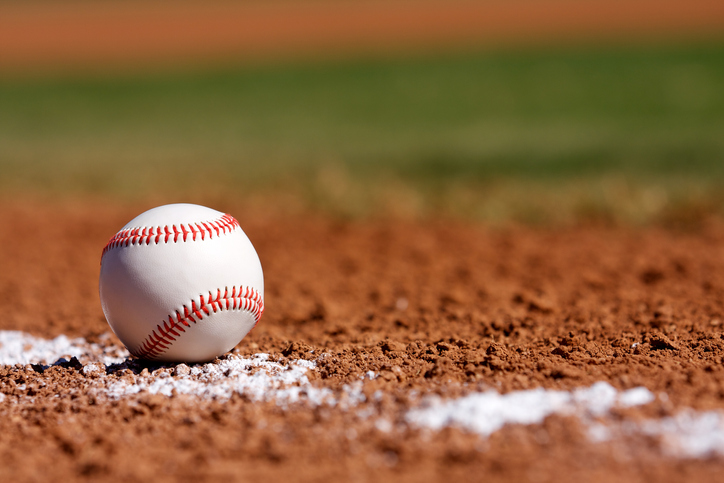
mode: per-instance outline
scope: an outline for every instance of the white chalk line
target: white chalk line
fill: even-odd
[[[48,366],[75,357],[84,365],[81,371],[86,377],[89,391],[109,399],[117,399],[142,394],[160,394],[167,397],[185,395],[207,400],[227,400],[237,393],[253,401],[270,401],[282,406],[299,403],[315,406],[324,405],[349,410],[367,401],[362,391],[364,379],[373,379],[376,375],[370,371],[357,383],[344,385],[338,391],[313,386],[307,374],[317,369],[313,361],[297,360],[286,363],[271,361],[268,354],[257,354],[248,359],[233,353],[220,360],[207,364],[167,366],[148,373],[130,374],[120,379],[111,373],[123,368],[130,354],[123,348],[89,343],[83,339],[70,339],[62,335],[51,340],[41,339],[19,331],[0,331],[0,365],[33,364]],[[609,416],[613,409],[640,406],[656,401],[656,396],[644,387],[620,391],[604,381],[588,387],[567,391],[538,389],[500,394],[494,391],[472,393],[457,399],[443,399],[437,396],[422,397],[420,405],[404,414],[406,425],[435,431],[452,426],[487,437],[509,424],[534,425],[555,414],[578,417],[586,429],[592,442],[610,441],[623,435],[645,435],[659,438],[664,452],[668,455],[685,458],[699,458],[724,454],[724,411],[702,412],[686,409],[670,417],[637,421],[614,422]],[[393,424],[370,407],[360,408],[358,417],[377,418],[373,423],[380,431],[392,431]],[[0,402],[7,398],[0,392]]]

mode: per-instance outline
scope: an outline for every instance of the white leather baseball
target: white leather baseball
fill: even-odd
[[[264,309],[262,268],[256,251],[236,220],[231,216],[203,206],[188,204],[171,204],[149,210],[130,221],[107,244],[102,253],[99,289],[103,311],[111,328],[135,357],[167,361],[201,362],[210,360],[232,349],[258,322]]]

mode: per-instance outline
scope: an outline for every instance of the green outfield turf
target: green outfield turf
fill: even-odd
[[[151,192],[180,194],[192,187],[213,184],[219,192],[238,196],[289,193],[310,206],[354,215],[387,211],[416,215],[441,212],[494,220],[513,218],[535,221],[584,217],[608,217],[644,221],[683,209],[698,212],[722,211],[724,186],[724,45],[708,45],[462,54],[401,60],[338,62],[115,77],[0,80],[0,184],[4,190],[107,193],[114,196],[142,196]]]

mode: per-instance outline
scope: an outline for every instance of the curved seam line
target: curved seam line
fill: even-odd
[[[101,259],[109,251],[118,247],[127,247],[133,245],[149,245],[153,239],[154,244],[167,243],[171,240],[176,244],[181,236],[182,242],[197,241],[197,235],[203,241],[207,235],[209,239],[213,238],[215,232],[217,237],[231,232],[240,227],[238,222],[232,215],[224,214],[220,218],[210,221],[168,225],[153,227],[137,227],[124,229],[116,233],[108,242],[103,249]]]
[[[165,353],[173,344],[176,339],[186,332],[186,328],[190,327],[189,321],[195,324],[200,321],[218,311],[233,310],[237,309],[251,313],[255,319],[255,323],[251,330],[256,327],[264,311],[264,302],[258,291],[250,287],[239,286],[237,293],[237,287],[233,285],[231,295],[227,287],[222,297],[221,289],[217,289],[216,298],[211,291],[207,299],[201,294],[199,306],[194,299],[190,302],[190,306],[184,305],[182,314],[178,309],[174,314],[169,314],[167,321],[157,325],[155,330],[150,333],[138,349],[131,352],[135,357],[153,359]]]

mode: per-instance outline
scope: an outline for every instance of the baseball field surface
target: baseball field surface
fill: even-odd
[[[722,368],[724,309],[724,224],[715,220],[693,232],[605,227],[493,229],[454,222],[342,221],[313,216],[261,216],[233,203],[220,207],[237,216],[256,247],[265,271],[266,310],[258,326],[231,352],[205,364],[161,364],[132,359],[105,323],[96,292],[100,252],[109,237],[142,207],[108,203],[3,205],[0,245],[4,258],[0,284],[4,309],[0,339],[0,435],[4,481],[124,481],[153,478],[162,481],[324,480],[397,481],[443,480],[536,481],[718,481],[724,450],[724,372]]]
[[[7,3],[0,12],[0,482],[14,482],[423,481],[639,482],[722,481],[724,470],[724,14],[720,1],[609,1],[471,2],[396,2],[323,2],[179,4]],[[126,315],[166,298],[172,287],[195,282],[173,263],[192,264],[207,255],[252,288],[215,301],[169,310],[169,320],[130,321],[158,328],[145,347],[125,331]],[[213,226],[171,224],[146,231],[119,230],[141,212],[170,203],[195,203],[218,210]],[[243,253],[197,248],[126,262],[123,248],[220,238],[241,228]],[[228,318],[235,341],[209,348],[205,323],[230,304],[245,304],[241,330]],[[168,350],[189,324],[200,327],[198,343]],[[113,319],[119,338],[107,323],[100,297]],[[186,361],[153,361],[164,353]]]

